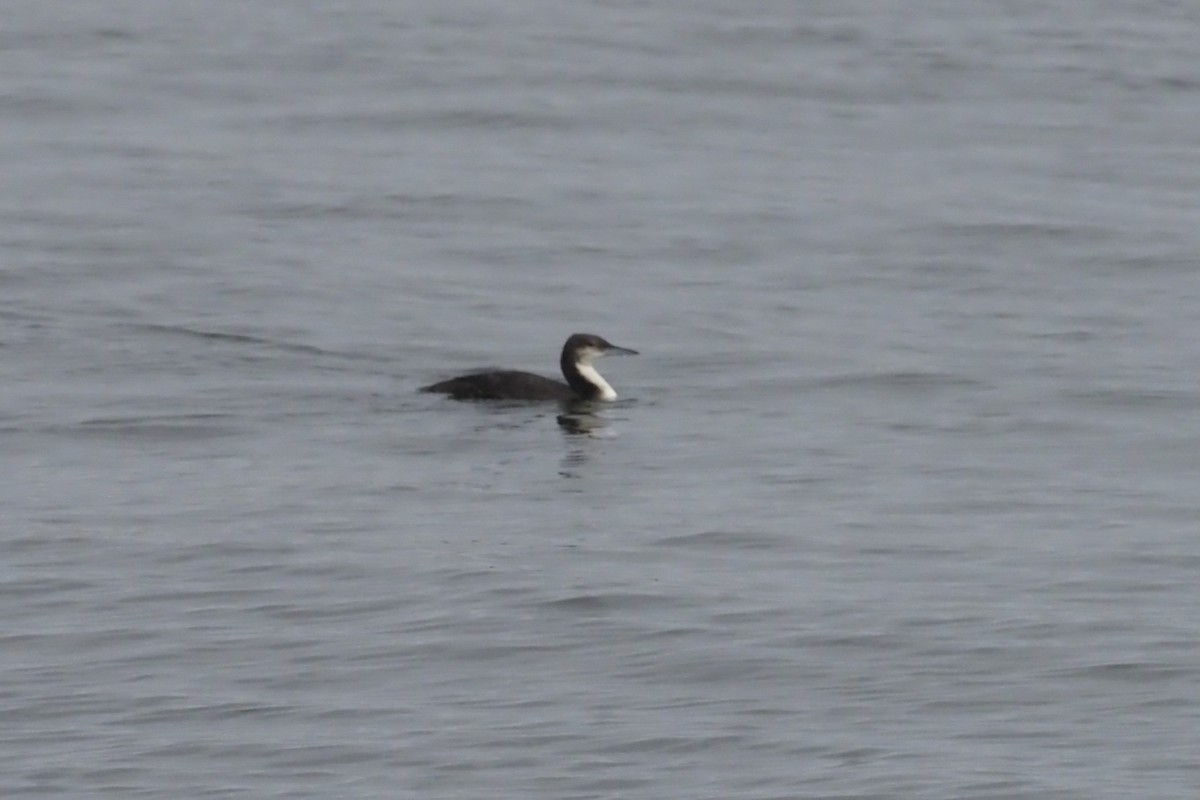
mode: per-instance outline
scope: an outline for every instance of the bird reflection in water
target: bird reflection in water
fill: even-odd
[[[583,477],[581,470],[590,458],[591,450],[585,442],[589,439],[599,439],[608,438],[614,435],[611,431],[606,431],[609,421],[595,411],[595,404],[587,402],[569,404],[555,419],[571,445],[563,458],[559,474],[563,477],[575,479]]]
[[[597,437],[607,425],[608,421],[591,409],[592,403],[573,404],[562,413],[557,416],[556,420],[565,433],[572,435],[583,435]]]

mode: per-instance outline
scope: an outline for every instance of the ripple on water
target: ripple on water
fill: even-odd
[[[653,544],[663,547],[676,547],[723,550],[731,548],[741,550],[766,549],[777,549],[790,546],[794,540],[786,536],[761,532],[724,530],[714,530],[691,534],[674,535],[656,539]]]
[[[72,437],[80,436],[137,443],[152,442],[164,443],[202,441],[218,437],[236,436],[243,432],[240,427],[231,423],[232,416],[223,414],[182,414],[178,415],[165,415],[93,418],[68,426],[54,426],[46,431]]]

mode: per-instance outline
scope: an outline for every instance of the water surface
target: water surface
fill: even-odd
[[[0,152],[7,166],[0,243],[0,790],[4,797],[1061,798],[1193,797],[1200,788],[1200,595],[1196,477],[1200,472],[1200,278],[1200,76],[1194,56],[1200,16],[1187,5],[911,3],[549,3],[125,3],[11,3],[0,39]],[[594,331],[643,355],[600,363],[622,400],[564,426],[555,407],[463,405],[414,391],[423,384],[488,364],[553,373],[563,338]]]

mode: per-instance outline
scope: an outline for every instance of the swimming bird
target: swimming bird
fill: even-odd
[[[585,333],[575,333],[566,340],[561,353],[560,364],[566,383],[527,372],[511,370],[482,372],[460,376],[421,388],[423,392],[442,393],[459,400],[597,400],[610,401],[617,398],[617,393],[593,366],[594,359],[607,355],[636,355],[637,351],[616,346],[599,336]]]

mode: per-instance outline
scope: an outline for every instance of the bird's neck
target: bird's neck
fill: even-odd
[[[572,390],[586,399],[610,401],[616,399],[617,394],[611,386],[590,363],[582,363],[563,357],[561,364],[563,373]]]

